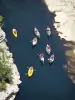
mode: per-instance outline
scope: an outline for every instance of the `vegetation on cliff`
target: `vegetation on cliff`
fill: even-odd
[[[0,14],[0,27],[3,27],[4,25],[3,18]]]
[[[5,90],[7,86],[6,87],[6,83],[12,83],[12,70],[9,63],[9,58],[5,52],[6,50],[6,48],[2,48],[0,44],[0,90]],[[0,16],[0,27],[4,26],[3,25],[3,18],[4,17]]]
[[[7,57],[6,53],[4,51],[2,51],[2,48],[0,47],[0,90],[6,89],[6,83],[11,83],[12,82],[12,70],[9,63],[9,57]],[[3,49],[4,50],[4,49]]]

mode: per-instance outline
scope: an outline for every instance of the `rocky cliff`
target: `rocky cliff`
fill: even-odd
[[[9,63],[8,63],[12,69],[12,76],[13,84],[9,85],[11,84],[7,84],[7,88],[6,91],[1,91],[0,94],[0,100],[14,100],[16,94],[19,90],[18,86],[21,82],[20,79],[20,75],[18,71],[17,66],[14,64],[13,55],[14,54],[10,53],[9,49],[6,43],[6,36],[4,31],[0,28],[0,38],[1,36],[0,41],[0,47],[4,49],[4,54],[5,52],[8,57],[9,55]]]
[[[44,2],[47,6],[49,10],[50,11],[55,13],[56,14],[54,24],[54,26],[58,32],[58,37],[59,35],[62,42],[63,42],[64,39],[64,43],[63,48],[65,49],[65,53],[67,60],[67,65],[66,65],[62,68],[65,68],[68,73],[69,78],[71,79],[74,84],[75,84],[75,0],[43,0]]]
[[[75,41],[75,33],[74,35],[75,29],[75,0],[44,0],[46,4],[47,5],[49,10],[53,12],[55,12],[56,16],[55,18],[55,22],[54,25],[57,30],[59,33],[63,33],[64,34],[60,34],[58,35],[62,38],[65,38],[67,40],[71,40]],[[59,23],[56,23],[57,22]]]

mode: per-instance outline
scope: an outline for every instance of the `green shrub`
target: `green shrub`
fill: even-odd
[[[2,52],[2,55],[0,57],[0,81],[2,84],[2,88],[4,85],[5,87],[4,82],[8,83],[12,83],[12,69],[11,68],[8,64],[9,62],[7,57],[5,53]]]
[[[3,18],[0,14],[0,27],[2,28],[4,25]]]
[[[3,18],[0,14],[0,24],[3,20]]]
[[[3,80],[0,84],[0,90],[6,90],[7,86],[5,81]]]

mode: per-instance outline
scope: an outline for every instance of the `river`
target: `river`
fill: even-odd
[[[5,24],[4,30],[6,33],[8,41],[8,45],[10,49],[14,56],[14,60],[17,66],[21,76],[22,84],[19,85],[20,90],[17,95],[15,99],[16,100],[75,100],[75,88],[74,83],[73,85],[70,79],[69,79],[67,74],[62,67],[66,62],[65,52],[63,48],[63,43],[57,35],[57,33],[53,25],[55,14],[50,12],[45,4],[42,3],[42,0],[1,0],[0,3],[0,11],[4,18]],[[45,45],[48,43],[50,43],[52,48],[52,52],[54,52],[55,56],[55,61],[50,67],[47,61],[47,56],[45,52]],[[41,38],[39,42],[35,48],[32,48],[30,41],[35,37],[33,31],[34,26],[35,28],[36,26],[39,30],[41,34]],[[29,65],[33,64],[35,68],[36,71],[31,79],[27,79],[29,78],[25,75],[27,71],[26,65],[27,66],[31,66]],[[45,54],[45,63],[42,67],[41,65],[38,56],[37,58],[37,54],[40,52],[44,52]],[[48,25],[51,29],[52,35],[48,41],[48,39],[44,30]],[[15,28],[16,28],[18,32],[18,38],[15,38],[12,34],[12,29]]]

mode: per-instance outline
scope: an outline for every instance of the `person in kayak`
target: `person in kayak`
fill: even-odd
[[[47,44],[48,49],[52,48],[50,46],[50,45]]]
[[[17,32],[16,28],[14,31],[15,35]]]
[[[47,27],[46,31],[50,31],[50,29],[51,28]]]
[[[43,57],[44,56],[43,52],[41,55],[40,53],[40,57]]]
[[[30,67],[30,70],[34,69],[32,68],[34,67]]]
[[[36,42],[37,40],[35,37],[34,41]]]
[[[37,32],[37,28],[34,28],[34,31]]]

